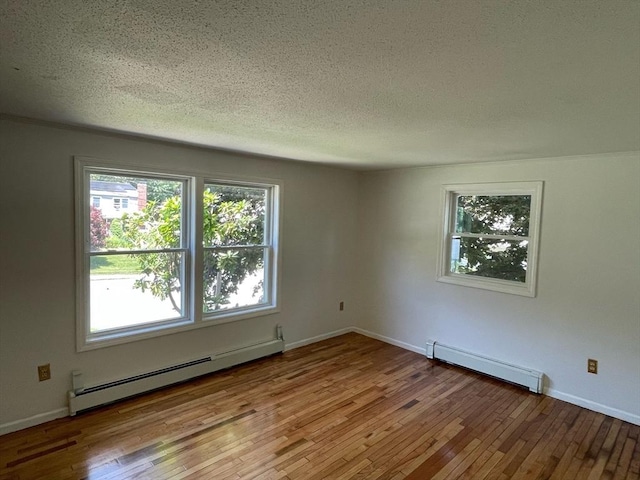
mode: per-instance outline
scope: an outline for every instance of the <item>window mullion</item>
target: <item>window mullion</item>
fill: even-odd
[[[147,254],[160,253],[183,252],[187,252],[189,248],[172,248],[154,249],[120,250],[99,250],[87,252],[92,256],[100,256],[123,255],[128,255]]]
[[[475,238],[498,239],[510,241],[529,241],[529,237],[527,236],[508,235],[490,234],[482,234],[468,233],[466,232],[462,233],[456,232],[452,232],[450,236],[454,237]]]
[[[190,219],[190,229],[192,233],[191,237],[190,250],[192,255],[191,270],[191,284],[192,288],[191,293],[190,304],[192,308],[192,317],[194,322],[201,322],[203,315],[203,283],[204,261],[203,236],[203,227],[204,217],[203,213],[204,203],[203,199],[204,189],[204,181],[202,177],[197,177],[193,179],[193,187],[189,197],[192,208]]]
[[[132,169],[127,165],[92,159],[75,157],[76,218],[77,309],[77,340],[78,352],[210,325],[268,314],[277,310],[274,291],[274,228],[274,186],[265,182],[256,183],[240,181],[206,182],[202,173],[151,171]],[[206,213],[203,205],[208,202],[205,192],[208,188],[219,189],[226,199],[217,222],[235,221],[237,212],[241,212],[241,223],[231,225],[231,238],[242,245],[204,246]],[[223,289],[215,311],[203,313],[208,301],[207,258],[221,257],[220,264],[213,266],[226,276],[218,283]],[[253,229],[264,225],[265,234],[261,239]],[[130,215],[131,222],[120,220],[124,214]]]
[[[223,245],[203,247],[205,251],[210,250],[218,250],[216,251],[225,250],[241,250],[256,249],[269,247],[269,244],[257,244],[253,245]]]
[[[534,297],[536,290],[536,281],[537,253],[539,237],[540,208],[542,200],[542,182],[508,182],[510,183],[443,185],[443,227],[441,239],[441,254],[438,269],[438,281],[520,295]],[[492,212],[508,212],[510,208],[522,208],[520,215],[527,215],[529,230],[526,236],[521,236],[512,231],[484,233],[456,232],[457,228],[469,230],[461,226],[477,217],[482,208],[490,208]],[[476,206],[474,199],[469,200],[469,205],[463,202],[464,218],[460,218],[459,206],[461,197],[476,197],[488,197]],[[490,197],[509,197],[500,199],[503,204]],[[491,229],[498,230],[499,225]]]
[[[274,206],[273,202],[274,188],[270,188],[267,190],[266,201],[266,211],[270,212],[267,216],[264,228],[263,238],[264,248],[264,270],[268,273],[264,278],[264,283],[263,287],[266,297],[266,301],[270,303],[274,300],[275,291],[273,283],[273,249],[272,247],[274,238],[273,233]]]

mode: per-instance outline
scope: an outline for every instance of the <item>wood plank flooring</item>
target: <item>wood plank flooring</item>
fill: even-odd
[[[640,478],[640,427],[490,379],[360,335],[348,334],[86,413],[0,437],[0,479],[88,479],[92,480],[139,479],[282,479],[299,480],[344,479],[388,480],[467,479],[551,479],[555,480],[636,479]]]

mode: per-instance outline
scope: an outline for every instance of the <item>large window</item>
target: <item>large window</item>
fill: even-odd
[[[273,182],[261,183],[224,179],[211,179],[205,176],[122,169],[109,163],[76,159],[78,263],[78,348],[82,350],[171,332],[272,313],[277,310],[278,212],[279,186]],[[127,211],[115,217],[94,202],[89,187],[97,182],[105,188],[125,188],[138,194],[138,199],[129,202]]]
[[[527,296],[535,296],[538,237],[542,191],[542,182],[520,182],[516,183],[461,185],[447,185],[444,189],[444,222],[439,281]]]

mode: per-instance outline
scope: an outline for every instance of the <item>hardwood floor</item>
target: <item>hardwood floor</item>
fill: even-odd
[[[640,466],[640,427],[428,359],[423,356],[355,334],[348,334],[100,409],[0,437],[0,479],[221,479],[399,479],[416,480],[439,479],[639,479]]]

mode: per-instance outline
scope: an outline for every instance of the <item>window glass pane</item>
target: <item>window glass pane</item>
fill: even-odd
[[[268,248],[252,248],[213,250],[206,250],[204,254],[204,293],[203,297],[204,305],[203,312],[211,312],[228,309],[238,308],[266,303],[264,287],[265,279],[264,266]]]
[[[457,201],[455,233],[491,234],[504,235],[529,236],[529,226],[531,199],[531,195],[513,195],[495,196],[459,195]]]
[[[265,241],[265,222],[267,189],[236,186],[207,184],[204,193],[203,242],[205,247],[222,246],[255,245],[263,245]]]
[[[526,279],[528,244],[527,240],[519,241],[509,241],[498,239],[491,239],[460,237],[453,237],[451,243],[451,272],[520,282],[524,283]]]
[[[91,333],[179,318],[184,316],[183,307],[184,252],[166,252],[162,253],[151,253],[90,256],[90,329]]]
[[[78,251],[83,278],[78,284],[78,302],[85,307],[78,314],[78,350],[83,350],[132,341],[140,334],[147,338],[179,329],[197,328],[218,315],[229,321],[270,313],[277,308],[274,264],[278,262],[277,242],[278,226],[273,224],[278,217],[271,217],[272,210],[278,209],[278,185],[244,183],[234,184],[230,181],[209,179],[187,172],[183,174],[121,170],[114,164],[100,162],[95,164],[79,157],[75,163],[79,190],[76,198]],[[200,294],[204,304],[200,308]]]
[[[88,198],[99,196],[108,201],[97,203],[93,202],[90,207],[90,236],[91,252],[118,249],[137,250],[177,248],[182,247],[182,201],[183,181],[92,173],[90,177]]]

